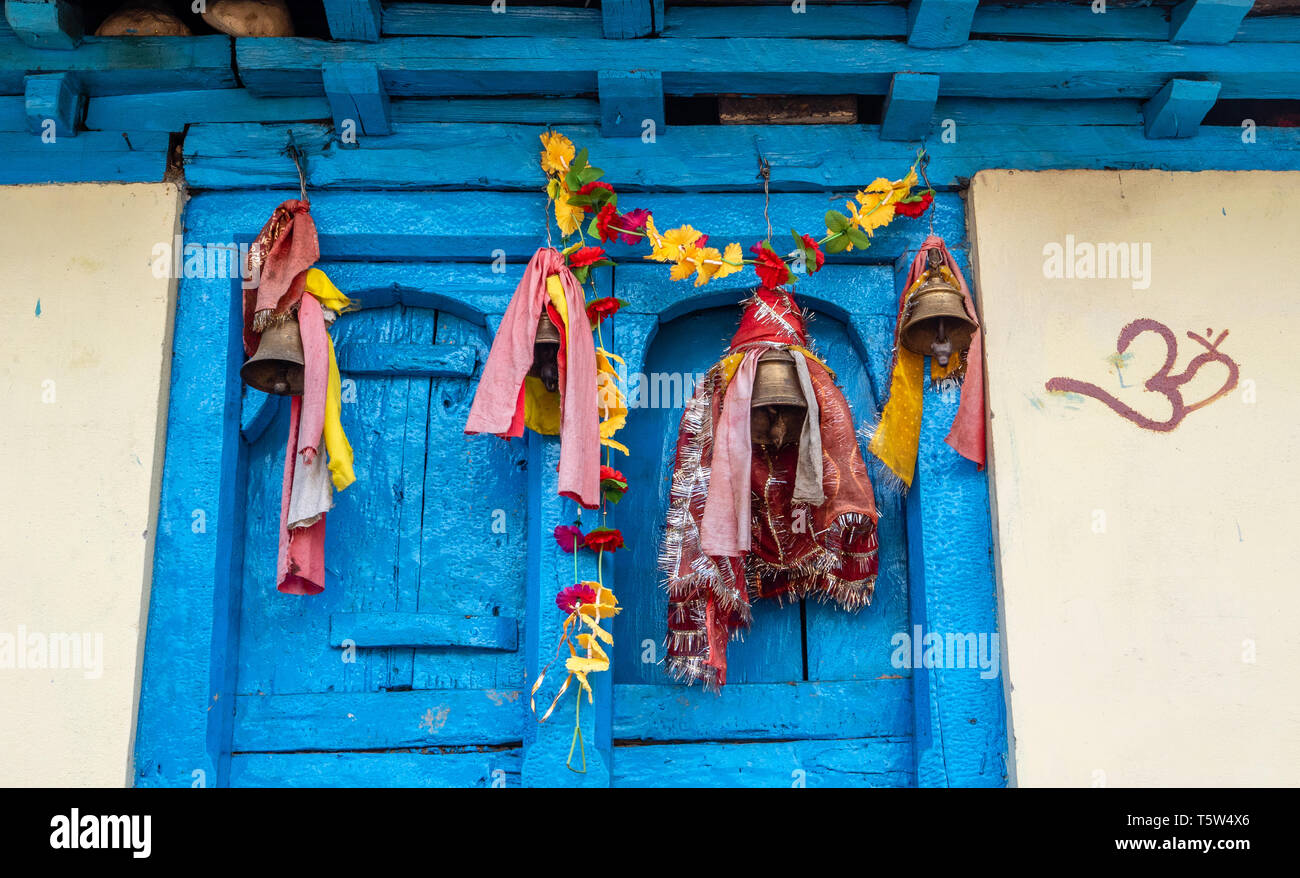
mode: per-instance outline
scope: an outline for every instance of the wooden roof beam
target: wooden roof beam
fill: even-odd
[[[84,34],[83,16],[80,8],[65,0],[5,0],[4,7],[5,17],[10,27],[20,40],[33,48],[71,50],[81,44]]]
[[[919,48],[944,48],[958,46],[968,41],[978,0],[911,0],[908,7],[908,45]]]
[[[1254,0],[1185,0],[1172,11],[1170,21],[1170,40],[1174,42],[1191,43],[1224,44],[1231,42],[1237,34],[1246,15],[1254,4]]]

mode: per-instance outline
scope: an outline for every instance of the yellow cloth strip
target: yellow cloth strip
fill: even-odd
[[[342,427],[341,420],[341,381],[332,338],[329,338],[329,368],[323,437],[328,459],[328,466],[335,489],[341,491],[354,482],[356,478],[353,467],[353,451]]]
[[[899,346],[896,365],[892,374],[888,401],[868,449],[880,460],[907,486],[911,485],[915,468],[921,426],[924,361],[924,356]]]

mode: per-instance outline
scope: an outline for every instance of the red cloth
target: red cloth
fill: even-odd
[[[582,289],[557,249],[543,247],[534,254],[508,306],[481,375],[464,431],[468,434],[489,433],[505,438],[522,436],[524,416],[524,382],[533,360],[533,347],[540,316],[549,299],[546,289],[547,277],[558,274],[563,287],[569,326],[560,364],[561,440],[558,493],[590,509],[600,507],[600,447],[595,350]]]
[[[870,603],[878,568],[877,515],[873,491],[858,444],[849,406],[825,367],[809,357],[808,369],[819,410],[825,500],[818,507],[793,501],[799,447],[793,444],[773,453],[754,448],[744,485],[731,485],[730,465],[719,465],[717,440],[729,406],[736,402],[719,363],[708,372],[688,404],[680,425],[664,542],[659,558],[669,596],[667,669],[670,674],[714,688],[726,683],[726,643],[751,621],[750,599],[797,600],[812,595],[851,610]],[[787,292],[761,288],[748,303],[730,352],[756,353],[793,344],[806,348],[803,317]],[[750,538],[749,552],[731,555],[706,552],[700,543],[706,509],[719,487],[724,493],[723,508],[729,508],[737,490],[750,496],[750,511],[745,522]]]
[[[245,286],[243,297],[243,338],[246,354],[250,356],[256,352],[260,339],[261,326],[255,325],[274,316],[278,318],[286,316],[296,307],[303,293],[303,273],[319,260],[319,244],[317,232],[308,202],[290,199],[278,206],[254,240],[249,253],[250,286]]]

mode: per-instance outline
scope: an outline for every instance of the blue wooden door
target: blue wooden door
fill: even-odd
[[[523,443],[465,442],[461,433],[477,376],[491,343],[486,329],[448,313],[398,304],[343,315],[333,331],[344,382],[343,422],[356,454],[357,483],[338,495],[327,520],[325,593],[307,598],[277,593],[274,582],[281,480],[287,427],[287,404],[249,447],[230,783],[234,785],[489,786],[517,782],[523,715],[519,689],[524,675],[520,645],[527,557]]]
[[[616,557],[617,590],[625,611],[615,623],[613,770],[615,784],[646,786],[742,785],[747,786],[902,786],[914,783],[911,671],[891,666],[891,637],[908,626],[907,553],[902,500],[876,490],[880,532],[881,571],[873,604],[854,615],[814,600],[786,606],[757,602],[752,628],[728,649],[728,682],[720,696],[670,681],[661,668],[667,601],[656,566],[684,394],[663,405],[677,374],[700,375],[719,359],[737,325],[740,308],[731,304],[690,311],[672,319],[658,318],[644,361],[645,386],[658,383],[657,393],[647,394],[647,406],[631,409],[626,435],[633,457],[619,460],[633,488],[616,508],[615,517],[628,536],[628,551]],[[809,326],[814,345],[837,376],[859,426],[874,418],[890,362],[889,315],[845,321],[822,311]],[[890,266],[841,266],[798,283],[801,305],[820,300],[839,305],[830,309],[847,316],[869,287],[892,292],[894,283]],[[643,269],[619,266],[615,271],[615,288],[629,301],[655,297],[645,287],[663,282]],[[740,287],[712,298],[739,302],[749,291]],[[876,296],[886,311],[893,296]]]

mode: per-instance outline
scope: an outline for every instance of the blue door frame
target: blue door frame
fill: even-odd
[[[246,447],[240,431],[259,431],[270,411],[257,394],[244,395],[236,373],[243,359],[239,341],[238,280],[227,277],[182,278],[176,320],[168,430],[136,749],[135,783],[142,786],[221,786],[229,782]],[[494,330],[532,249],[546,242],[541,220],[544,202],[533,194],[448,192],[387,193],[330,191],[312,195],[324,262],[338,286],[368,305],[398,303],[438,308]],[[916,480],[906,502],[911,623],[927,632],[996,632],[997,626],[987,479],[943,442],[957,400],[927,391]],[[984,680],[972,669],[918,668],[912,671],[915,779],[922,786],[1005,785],[1006,727],[1001,679]],[[558,553],[547,527],[572,518],[570,504],[555,497],[556,442],[529,434],[529,575],[524,643],[528,674],[534,674],[558,636],[560,617],[552,608],[553,583],[571,575],[572,557]],[[848,325],[868,352],[888,351],[906,253],[925,235],[917,223],[898,222],[877,235],[869,261],[895,266],[896,283],[836,290],[836,265],[828,266],[801,295],[802,304],[827,312]],[[584,734],[597,744],[585,776],[563,768],[571,731],[566,723],[523,723],[521,783],[528,785],[607,785],[613,780],[611,743],[617,734],[610,674],[597,675],[596,708],[583,714]],[[611,347],[627,358],[629,372],[640,371],[658,324],[685,313],[736,301],[736,290],[700,290],[685,284],[646,283],[630,309],[616,319]],[[184,222],[187,246],[247,240],[278,202],[296,193],[259,190],[199,194],[189,203]],[[761,237],[761,202],[749,193],[710,196],[711,215],[682,217],[738,241]],[[959,195],[940,194],[934,226],[966,259],[964,213]],[[479,230],[485,203],[535,219],[486,242]],[[793,216],[821,216],[825,195],[794,193],[774,196],[774,205]],[[430,260],[488,262],[504,251],[508,270],[449,271]],[[637,202],[673,217],[675,196],[646,196]],[[527,697],[508,702],[526,712]]]

